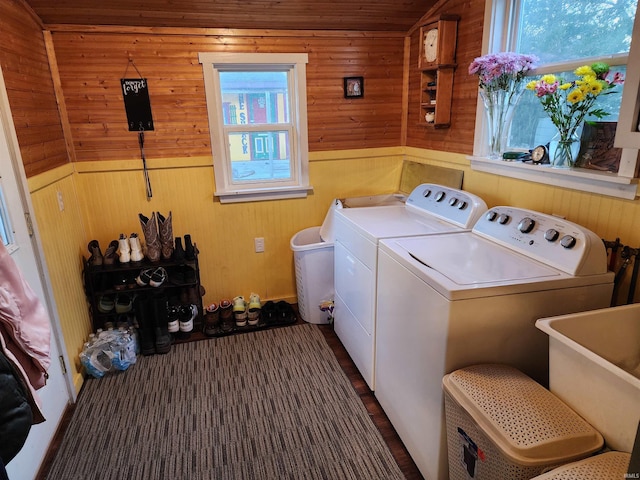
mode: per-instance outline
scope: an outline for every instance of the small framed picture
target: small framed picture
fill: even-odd
[[[356,98],[363,97],[364,91],[364,78],[361,76],[357,77],[344,77],[344,98]]]

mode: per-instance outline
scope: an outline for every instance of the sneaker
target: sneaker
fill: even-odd
[[[193,305],[184,305],[180,307],[179,320],[179,330],[182,338],[188,338],[193,330],[194,323],[194,319],[196,318],[198,310],[197,311],[197,306],[192,304]]]
[[[247,325],[247,311],[245,299],[241,296],[238,296],[233,299],[233,310],[236,326],[243,327]]]
[[[251,293],[249,301],[248,310],[248,324],[254,326],[258,324],[260,319],[261,304],[259,294]]]
[[[168,328],[168,333],[175,334],[179,332],[179,307],[174,305],[169,305],[167,308],[167,312],[168,320],[167,324]]]

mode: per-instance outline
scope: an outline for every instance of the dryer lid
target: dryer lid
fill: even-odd
[[[320,236],[323,242],[334,243],[335,234],[334,223],[334,210],[343,208],[342,202],[338,199],[334,199],[331,204],[320,229]]]

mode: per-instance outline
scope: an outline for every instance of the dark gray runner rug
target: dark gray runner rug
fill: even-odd
[[[305,324],[172,346],[170,354],[138,358],[138,362],[125,372],[86,382],[69,426],[48,475],[51,480],[198,479],[357,479],[404,479],[390,452],[316,325]]]

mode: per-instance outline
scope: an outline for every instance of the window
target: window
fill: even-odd
[[[542,74],[553,73],[567,79],[574,79],[573,70],[579,66],[602,60],[612,66],[612,73],[617,71],[625,73],[637,4],[637,0],[582,0],[578,2],[571,0],[488,0],[485,13],[485,37],[482,52],[511,51],[536,55],[541,59],[532,79]],[[545,144],[555,135],[556,129],[542,108],[538,99],[531,92],[525,91],[515,113],[509,137],[509,150],[528,150],[539,144]],[[623,89],[618,87],[616,93],[599,98],[598,106],[610,112],[605,121],[617,121]],[[476,126],[474,154],[482,158],[485,149],[484,114],[479,104]],[[622,162],[619,174],[632,177],[635,166],[635,156],[630,167],[624,167]],[[576,171],[553,172],[554,175],[576,176]],[[580,190],[597,191],[587,182]],[[524,179],[526,175],[506,174]],[[558,185],[570,187],[559,180]],[[627,159],[631,158],[631,153],[627,152]],[[635,184],[629,190],[635,192]],[[533,175],[529,169],[527,175]]]
[[[310,188],[308,184],[308,150],[306,104],[306,54],[261,54],[201,53],[199,57],[203,65],[217,195],[222,202],[230,202],[288,198],[305,196]]]
[[[2,239],[3,245],[8,247],[13,241],[12,231],[9,220],[8,212],[4,198],[2,186],[0,182],[0,238]]]

